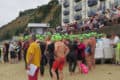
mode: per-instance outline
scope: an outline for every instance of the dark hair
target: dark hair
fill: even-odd
[[[30,35],[31,38],[34,42],[36,39],[36,38],[35,34],[31,34],[33,35]]]
[[[109,34],[108,33],[106,37],[108,38],[111,38],[111,35]]]
[[[119,38],[120,36],[120,34],[116,34],[118,35]]]

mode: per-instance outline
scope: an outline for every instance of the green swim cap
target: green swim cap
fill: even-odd
[[[42,40],[43,42],[44,38],[45,37],[40,36],[39,39],[40,40]]]
[[[83,37],[81,36],[77,38],[81,41],[83,41]]]
[[[52,35],[52,33],[51,32],[47,32],[46,35]]]
[[[56,35],[55,38],[56,41],[62,40],[62,36],[58,35]]]
[[[54,35],[52,35],[51,40],[54,41],[55,41],[55,39]]]
[[[39,37],[39,34],[34,35],[37,37]]]
[[[24,37],[24,40],[28,40],[29,39],[29,35],[28,35]]]

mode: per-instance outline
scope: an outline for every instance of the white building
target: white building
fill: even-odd
[[[29,22],[28,27],[33,34],[44,34],[46,30],[50,27],[49,24],[45,23],[30,23]]]
[[[100,10],[104,11],[105,9],[109,9],[114,7],[115,6],[120,5],[120,0],[64,0],[60,1],[62,2],[61,6],[62,4],[62,25],[63,25],[67,23],[72,23],[74,21],[80,22],[85,19],[92,15],[93,15],[97,12],[96,11]]]

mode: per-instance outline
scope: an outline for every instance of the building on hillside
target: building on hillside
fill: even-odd
[[[50,26],[48,23],[29,23],[27,27],[30,29],[31,33],[36,34],[44,34],[46,31]]]
[[[62,7],[62,25],[66,24],[67,23],[72,23],[74,21],[80,22],[89,17],[96,14],[96,11],[101,11],[99,10],[103,11],[107,9],[110,9],[116,6],[120,5],[120,0],[63,0],[61,1],[62,5],[61,3]]]

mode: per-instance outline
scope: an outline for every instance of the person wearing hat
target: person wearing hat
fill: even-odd
[[[16,62],[16,58],[17,56],[15,52],[15,42],[13,40],[10,44],[9,48],[10,58],[10,60],[11,58],[10,63],[12,63],[12,64]]]
[[[26,39],[23,43],[23,47],[22,45],[23,51],[24,53],[23,54],[25,65],[25,70],[27,67],[26,56],[29,45],[29,41],[27,40]]]
[[[48,61],[49,67],[49,71],[51,78],[53,78],[52,69],[53,62],[55,61],[55,57],[54,59],[55,53],[54,55],[55,46],[54,46],[56,39],[55,40],[55,35],[52,35],[52,37],[50,37],[50,44],[48,44],[47,53],[48,51]],[[57,76],[57,80],[59,80],[58,70],[57,68],[55,72]]]
[[[91,52],[91,56],[90,54],[91,58],[92,68],[95,68],[95,54],[96,42],[96,36],[95,38],[96,34],[92,34],[94,35],[91,35],[90,40]]]
[[[86,34],[84,35],[84,39],[83,43],[84,43],[86,48],[85,49],[85,57],[86,63],[88,66],[88,67],[90,71],[92,66],[90,56],[91,52],[91,48],[90,41],[88,34]]]
[[[68,41],[70,42],[66,41],[69,42],[67,44],[69,48],[70,51],[69,52],[67,56],[67,60],[69,65],[69,69],[70,75],[73,75],[75,71],[77,63],[76,54],[77,47],[77,43],[76,39],[72,40],[72,39]],[[64,43],[66,43],[65,41]]]
[[[35,41],[39,44],[41,51],[41,55],[40,68],[40,74],[41,80],[45,80],[44,79],[45,65],[47,64],[47,59],[45,54],[45,50],[46,46],[45,42],[42,41],[38,39]]]
[[[79,67],[80,65],[81,64],[85,62],[85,47],[86,49],[84,42],[83,44],[83,39],[81,38],[82,39],[78,39],[77,42],[78,46],[77,44],[77,56],[76,54],[77,58],[77,65],[80,73],[81,71],[82,73],[81,67]]]
[[[66,56],[69,51],[68,47],[66,46],[62,40],[62,38],[59,34],[55,36],[56,40],[55,45],[54,56],[55,54],[55,61],[53,62],[52,69],[52,76],[53,74],[52,80],[57,80],[57,76],[55,71],[56,71],[57,68],[58,70],[59,76],[59,80],[63,80],[63,69],[66,58]]]
[[[33,75],[29,75],[28,73],[28,80],[38,80],[38,74],[40,66],[41,56],[41,51],[40,47],[36,41],[35,43],[36,38],[35,35],[30,35],[30,40],[29,38],[30,46],[28,48],[26,56],[27,68],[27,70],[30,70],[30,65],[33,65],[37,67],[37,69],[36,69],[34,74]]]

